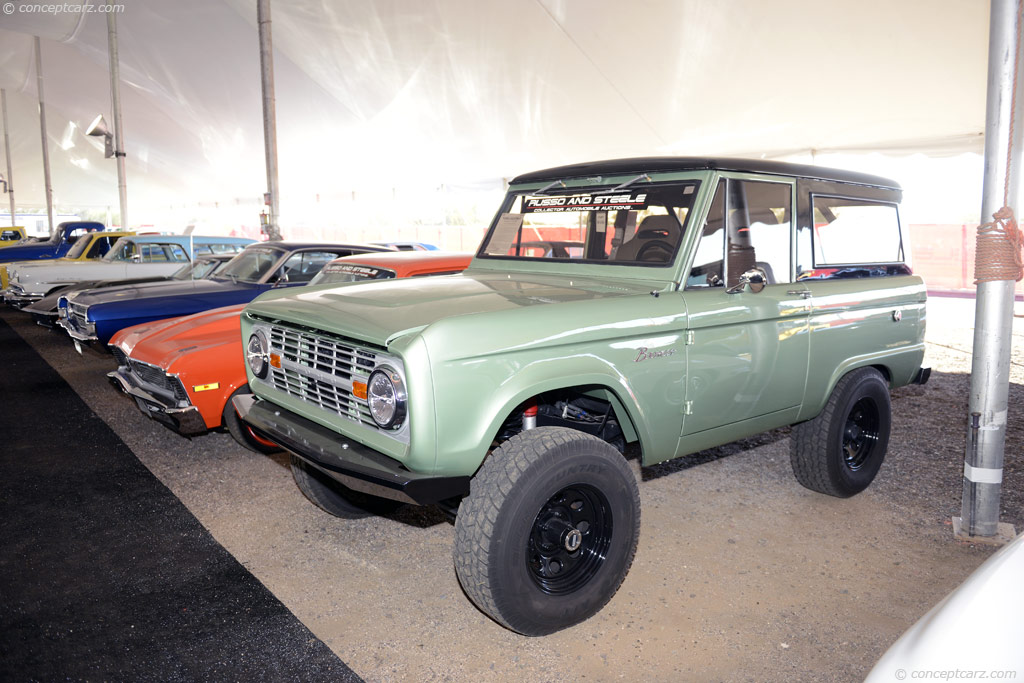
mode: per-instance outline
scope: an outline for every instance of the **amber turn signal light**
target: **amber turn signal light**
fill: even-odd
[[[368,395],[367,392],[367,384],[363,382],[353,381],[352,386],[352,391],[354,396],[359,399],[366,400]]]

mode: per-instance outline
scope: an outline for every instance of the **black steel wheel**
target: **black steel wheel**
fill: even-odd
[[[634,474],[615,448],[596,437],[563,427],[543,427],[520,433],[492,452],[472,481],[470,495],[462,501],[457,517],[454,556],[456,570],[464,591],[482,611],[506,627],[528,636],[545,635],[581,622],[600,610],[615,594],[631,566],[639,536],[639,494]]]
[[[544,593],[555,595],[570,593],[582,587],[597,573],[604,561],[611,543],[613,524],[610,507],[606,497],[595,487],[584,485],[574,485],[561,490],[544,504],[534,521],[527,545],[526,560],[533,578]]]
[[[826,494],[841,497],[851,496],[867,488],[878,473],[886,454],[891,424],[891,405],[888,384],[879,371],[873,368],[862,368],[851,372],[840,379],[821,413],[813,419],[793,426],[791,438],[791,464],[797,480],[805,487]]]

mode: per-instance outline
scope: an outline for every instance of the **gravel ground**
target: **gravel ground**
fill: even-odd
[[[588,680],[859,681],[897,636],[990,555],[993,548],[953,540],[949,519],[960,511],[974,300],[933,298],[929,303],[928,363],[934,370],[928,386],[900,388],[893,395],[894,422],[888,458],[871,489],[845,501],[801,489],[790,472],[788,430],[779,430],[651,468],[633,467],[641,482],[642,530],[636,562],[621,589],[605,609],[586,623],[545,638],[524,638],[502,628],[476,610],[460,590],[452,565],[453,526],[433,508],[405,508],[390,517],[348,521],[332,518],[307,502],[292,483],[285,456],[254,456],[223,433],[186,440],[150,420],[106,383],[103,373],[115,367],[111,357],[75,354],[66,338],[31,325],[20,313],[0,313],[74,388],[229,551],[350,666],[367,680]],[[1024,307],[1017,304],[1001,519],[1024,529],[1024,428]]]

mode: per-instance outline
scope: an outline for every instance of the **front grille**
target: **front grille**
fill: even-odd
[[[378,352],[350,340],[274,324],[270,326],[270,349],[281,354],[281,368],[271,368],[269,380],[275,389],[315,405],[326,411],[372,427],[377,428],[370,415],[366,401],[355,397],[352,392],[352,381],[366,382],[377,363]]]
[[[177,377],[168,375],[160,368],[149,364],[126,357],[125,360],[132,373],[140,380],[141,384],[146,385],[150,388],[154,388],[166,393],[171,393],[178,402],[188,402],[188,397],[183,385]],[[118,357],[119,363],[123,355],[122,351]]]
[[[77,304],[72,302],[68,302],[68,318],[73,321],[76,328],[84,330],[87,324],[87,314],[88,306]]]
[[[114,346],[109,346],[112,354],[120,367],[127,367],[129,362],[126,354],[122,351],[120,347]]]

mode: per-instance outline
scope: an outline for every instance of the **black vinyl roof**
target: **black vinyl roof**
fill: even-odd
[[[523,174],[513,179],[510,184],[530,183],[583,177],[612,176],[633,173],[667,172],[699,170],[714,170],[744,172],[804,177],[897,189],[901,186],[893,180],[868,174],[816,166],[775,161],[753,159],[686,157],[640,157],[588,162],[551,168]]]

